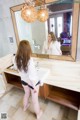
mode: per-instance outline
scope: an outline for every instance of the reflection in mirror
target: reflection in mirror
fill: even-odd
[[[28,23],[24,21],[21,17],[21,11],[16,11],[15,13],[15,17],[18,31],[19,39],[22,40],[29,40],[30,43],[32,48],[33,53],[41,54],[45,54],[60,55],[69,55],[71,54],[71,50],[72,34],[72,20],[73,4],[73,0],[70,1],[72,1],[71,4],[67,3],[53,3],[48,4],[47,6],[49,10],[49,18],[46,22],[42,23],[43,22],[36,21],[32,23]]]
[[[55,4],[52,4],[48,6],[50,12],[49,12],[48,27],[48,32],[52,32],[50,31],[54,32],[55,36],[56,36],[58,41],[60,42],[61,46],[62,55],[69,55],[71,54],[71,50],[72,34],[72,20],[73,4],[73,0],[70,0],[68,3],[68,0],[64,2],[64,0],[63,1],[63,2]]]

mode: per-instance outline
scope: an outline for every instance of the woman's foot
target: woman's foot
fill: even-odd
[[[24,110],[25,112],[28,108],[30,104],[29,104],[22,109]]]
[[[39,120],[42,115],[43,111],[41,109],[38,115],[37,113],[37,120]]]

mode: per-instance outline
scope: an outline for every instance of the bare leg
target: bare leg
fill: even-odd
[[[23,84],[23,86],[25,93],[23,101],[24,111],[28,108],[29,105],[28,102],[30,94],[30,88],[28,86],[24,86]]]
[[[34,90],[31,90],[32,100],[33,105],[35,113],[36,113],[37,119],[39,119],[40,118],[42,114],[42,109],[41,111],[38,99],[39,86],[37,86],[36,89],[36,93],[34,93]]]

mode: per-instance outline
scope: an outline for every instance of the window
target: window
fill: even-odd
[[[50,32],[54,32],[57,37],[60,37],[60,34],[63,30],[63,14],[55,14],[57,15],[52,15],[49,20],[49,25],[50,29],[49,27]]]
[[[54,18],[50,18],[50,31],[55,33],[55,19]]]

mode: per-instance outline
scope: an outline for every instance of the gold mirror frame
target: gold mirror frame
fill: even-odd
[[[79,3],[74,3],[73,8],[73,14],[72,29],[72,42],[71,51],[71,55],[66,56],[66,55],[59,56],[57,55],[51,55],[41,54],[37,54],[33,53],[33,56],[36,57],[45,58],[50,59],[65,60],[72,61],[76,61],[76,57],[77,47],[78,31],[79,16],[79,7],[80,9]],[[10,8],[11,15],[13,23],[14,30],[16,39],[17,45],[19,44],[19,39],[17,27],[16,22],[15,16],[14,12],[19,11],[20,11],[23,6],[23,4],[19,5],[18,5]],[[59,1],[60,0],[45,0],[46,5],[48,3]],[[36,5],[37,6],[40,4]]]

